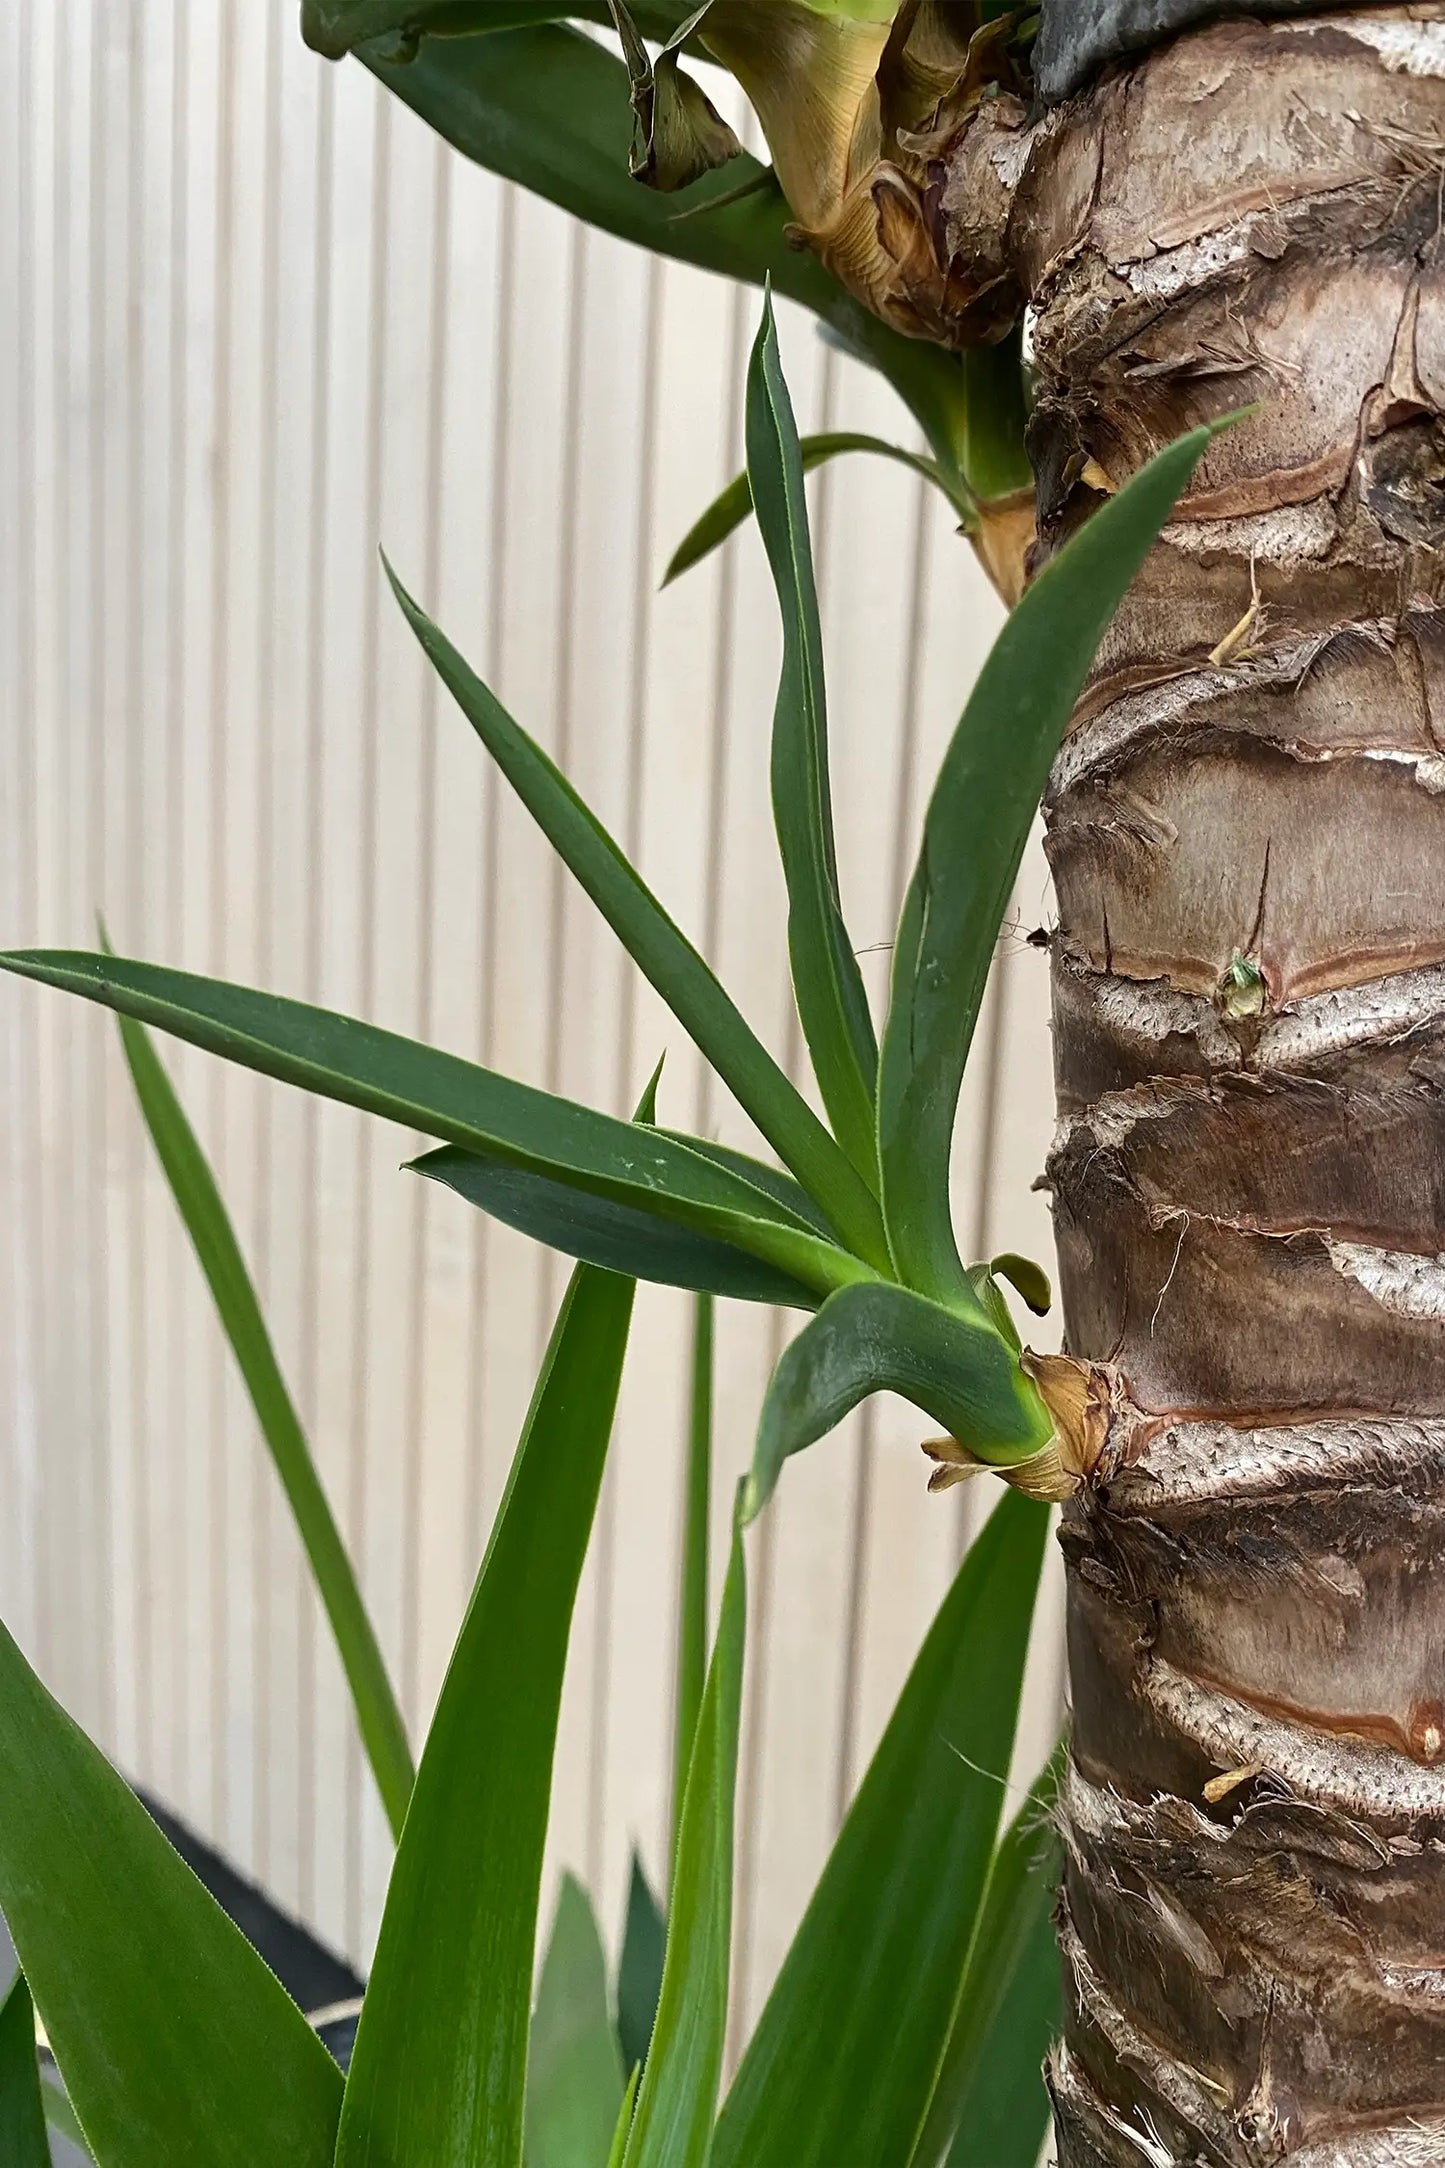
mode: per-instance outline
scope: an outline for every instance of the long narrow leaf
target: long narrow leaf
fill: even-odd
[[[1042,1450],[1053,1434],[1053,1423],[1035,1387],[1022,1371],[1015,1350],[971,1293],[946,1309],[898,1287],[877,1283],[846,1290],[830,1298],[783,1354],[767,1391],[744,1508],[750,1520],[766,1505],[786,1459],[826,1435],[861,1401],[884,1389],[901,1394],[981,1458],[999,1466],[1013,1465]]]
[[[715,1319],[713,1300],[704,1296],[695,1305],[681,1566],[679,1580],[678,1633],[673,1762],[673,1846],[675,1863],[688,1770],[706,1681],[709,1617],[708,1572],[712,1467]]]
[[[947,751],[926,817],[922,846],[898,930],[879,1084],[878,1127],[885,1219],[898,1277],[921,1292],[950,1297],[965,1284],[949,1210],[949,1160],[959,1092],[999,928],[1055,753],[1103,632],[1209,442],[1211,430],[1199,429],[1161,453],[1097,513],[1040,575],[1008,620],[986,661]]]
[[[874,1199],[790,1080],[757,1038],[717,979],[565,777],[496,699],[443,634],[417,606],[387,566],[393,590],[424,651],[507,780],[644,973],[764,1135],[830,1217],[845,1240],[876,1265],[886,1260],[881,1218]]]
[[[682,200],[700,215],[678,218],[675,199],[640,186],[628,176],[632,123],[627,69],[594,39],[563,24],[543,23],[474,37],[425,37],[410,58],[381,42],[361,48],[358,55],[393,92],[466,156],[611,233],[660,253],[759,286],[770,278],[776,290],[814,311],[845,346],[880,370],[912,411],[946,469],[957,471],[967,388],[960,358],[893,331],[853,299],[811,253],[791,245],[792,212],[775,189],[738,196],[739,185],[762,174],[762,165],[744,155],[693,185]],[[704,211],[711,197],[731,199]],[[644,10],[633,9],[645,31]]]
[[[960,1981],[983,1891],[1016,1726],[1029,1626],[1042,1559],[1047,1517],[1044,1509],[1011,1493],[1002,1501],[972,1548],[923,1645],[773,1989],[718,2121],[708,2168],[896,2168],[911,2158],[953,2023]]]
[[[442,1147],[411,1163],[412,1170],[436,1182],[503,1223],[575,1259],[655,1283],[758,1302],[813,1309],[817,1294],[792,1276],[736,1247],[698,1235],[654,1215],[582,1192],[546,1177],[451,1147]]]
[[[779,599],[783,628],[783,661],[774,719],[771,764],[773,808],[789,900],[789,948],[799,1016],[834,1132],[857,1172],[872,1190],[877,1182],[874,1094],[878,1052],[862,978],[847,932],[839,898],[829,770],[822,641],[797,430],[782,369],[770,292],[749,366],[746,420],[748,469],[753,500]]]
[[[609,2011],[606,1962],[592,1905],[575,1877],[564,1875],[540,1979],[530,2038],[525,2117],[527,2168],[604,2168],[625,2092],[624,2074]]]
[[[632,2070],[614,2130],[612,2142],[607,2158],[607,2168],[623,2168],[626,2146],[634,2113],[641,2072],[636,2065]]]
[[[971,518],[972,504],[965,491],[934,459],[864,432],[836,431],[803,436],[798,447],[805,474],[846,452],[866,452],[895,461],[939,487],[963,522]],[[668,564],[662,584],[666,586],[707,557],[747,520],[754,507],[749,475],[745,472],[736,476],[700,516],[678,546]]]
[[[604,1467],[632,1306],[632,1282],[580,1266],[569,1286],[473,1597],[449,1666],[422,1759],[391,1882],[347,2084],[336,2168],[515,2168],[522,2150],[530,1988],[552,1763],[572,1612]]]
[[[821,1290],[868,1276],[867,1268],[823,1240],[785,1210],[772,1194],[660,1132],[596,1113],[366,1023],[271,995],[148,964],[82,952],[28,951],[0,955],[0,968],[82,995],[260,1072],[482,1153],[640,1208],[748,1250]]]
[[[317,1472],[302,1425],[278,1364],[262,1311],[212,1171],[144,1026],[123,1015],[118,1026],[141,1112],[211,1292],[285,1494],[337,1644],[367,1756],[394,1836],[400,1834],[414,1775],[405,1727],[352,1566]]]
[[[0,2162],[7,2168],[52,2168],[39,2073],[33,2007],[23,1975],[17,1975],[0,2005]]]
[[[746,1585],[741,1531],[735,1526],[731,1561],[690,1764],[669,1907],[667,1948],[657,2020],[624,2158],[625,2168],[705,2168],[721,2072],[727,2019],[731,1938],[734,1818],[746,1618]]]
[[[1050,2113],[1042,2066],[1062,2021],[1060,1960],[1052,1920],[1058,1881],[1058,1845],[1050,1822],[1066,1749],[1059,1748],[997,1847],[965,1974],[956,2021],[925,2131],[915,2156],[915,2168],[934,2168],[943,2152],[949,2168],[1036,2168]]]
[[[104,2168],[153,2168],[172,2161],[190,2168],[256,2168],[259,2162],[285,2162],[288,2168],[331,2168],[342,2085],[340,2072],[285,1991],[169,1844],[134,1794],[43,1688],[8,1633],[0,1629],[0,1905],[88,2142]]]

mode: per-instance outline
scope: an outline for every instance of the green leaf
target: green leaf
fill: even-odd
[[[816,1294],[795,1278],[735,1247],[696,1234],[652,1214],[581,1192],[551,1179],[450,1147],[443,1147],[409,1163],[411,1170],[435,1181],[498,1220],[570,1257],[647,1281],[745,1300],[810,1309],[816,1306]]]
[[[342,1660],[364,1746],[393,1835],[400,1834],[414,1775],[405,1727],[351,1563],[322,1486],[297,1411],[280,1370],[263,1314],[213,1174],[144,1026],[122,1014],[119,1024],[123,1047],[144,1120],[207,1281],[289,1505]]]
[[[1049,1277],[1038,1264],[1015,1253],[1004,1253],[992,1259],[990,1268],[992,1275],[1011,1284],[1029,1309],[1037,1316],[1047,1315],[1052,1306],[1052,1290]]]
[[[23,1975],[17,1974],[0,2006],[0,2162],[7,2168],[52,2168],[39,2074],[33,2006]]]
[[[623,2168],[626,2146],[636,2105],[636,2100],[641,2074],[640,2066],[635,2066],[629,2077],[623,2102],[617,2120],[607,2160],[607,2168]]]
[[[704,1295],[695,1304],[682,1555],[680,1572],[673,1770],[674,1862],[681,1833],[681,1817],[689,1765],[705,1686],[709,1619],[708,1573],[712,1472],[715,1318],[713,1301]]]
[[[924,1293],[948,1297],[965,1284],[948,1208],[950,1149],[961,1081],[998,933],[1053,758],[1103,632],[1209,441],[1211,431],[1201,428],[1164,451],[1104,506],[1042,572],[1013,612],[988,656],[945,757],[925,821],[922,849],[899,924],[880,1074],[878,1122],[885,1219],[898,1278]]]
[[[980,499],[1002,498],[1034,487],[1034,478],[1026,447],[1027,404],[1021,328],[995,345],[971,348],[962,356],[966,389],[961,460],[963,473],[974,496]]]
[[[419,48],[420,37],[455,37],[575,19],[611,24],[607,0],[302,0],[301,24],[304,41],[327,58],[339,59],[359,44],[390,37],[400,39],[400,53]],[[690,0],[634,0],[631,14],[646,35],[663,41],[688,21]]]
[[[768,1386],[747,1487],[745,1514],[753,1520],[770,1498],[785,1460],[823,1437],[863,1400],[884,1389],[903,1395],[979,1457],[994,1466],[1013,1466],[1040,1451],[1053,1435],[1053,1423],[1035,1387],[1021,1370],[1016,1349],[1006,1340],[970,1288],[947,1308],[897,1287],[876,1283],[833,1295],[785,1351]]]
[[[540,747],[520,727],[402,587],[388,564],[388,576],[403,611],[430,661],[507,779],[552,845],[620,938],[630,955],[770,1142],[856,1251],[877,1266],[887,1257],[876,1200],[799,1093],[752,1031],[705,961],[677,927],[613,840]]]
[[[1048,1521],[1045,1509],[1012,1493],[1003,1498],[969,1553],[931,1628],[819,1882],[720,2115],[708,2168],[896,2168],[911,2158],[948,2040],[995,1837],[1020,1702],[1028,1634]]]
[[[716,1141],[693,1136],[665,1128],[660,1132],[696,1155],[738,1176],[763,1191],[781,1207],[789,1218],[798,1221],[831,1241],[832,1235],[827,1219],[815,1202],[795,1179],[781,1170]]]
[[[773,807],[789,900],[789,948],[799,1016],[834,1133],[871,1193],[877,1186],[875,1095],[878,1050],[862,979],[844,921],[839,897],[829,770],[822,642],[801,462],[792,407],[783,376],[770,292],[749,366],[746,421],[748,468],[753,499],[779,599],[783,628],[783,661],[773,727],[771,766]]]
[[[285,2162],[288,2168],[330,2168],[343,2083],[336,2065],[269,1970],[180,1859],[130,1789],[43,1688],[7,1631],[0,1631],[0,1905],[82,2127],[103,2168],[152,2168],[182,2161],[186,2168],[256,2168],[259,2162]]]
[[[746,1584],[741,1531],[735,1523],[731,1560],[691,1758],[669,1906],[666,1954],[656,2024],[624,2157],[625,2168],[702,2168],[707,2159],[725,2045],[730,1967],[734,1824],[746,1615]]]
[[[661,1987],[666,1941],[666,1921],[635,1849],[632,1856],[624,1936],[618,1971],[616,1996],[618,2037],[624,2066],[636,2073],[645,2062],[653,2033]]]
[[[1050,1823],[1066,1750],[1060,1746],[997,1847],[969,1956],[954,2027],[925,2131],[915,2155],[915,2168],[933,2168],[943,2153],[949,2168],[1036,2168],[1051,2114],[1042,2067],[1062,2021],[1060,1961],[1052,1917],[1059,1877],[1058,1845]]]
[[[775,289],[814,311],[848,349],[880,370],[910,408],[945,467],[957,472],[965,397],[964,371],[958,357],[893,331],[861,307],[811,254],[793,247],[788,237],[793,214],[775,189],[738,196],[737,185],[765,170],[746,154],[695,184],[686,200],[700,211],[712,196],[732,199],[697,217],[677,218],[674,199],[637,186],[628,173],[632,120],[627,72],[620,60],[587,35],[556,22],[477,36],[424,38],[413,59],[397,61],[382,43],[366,46],[359,55],[379,79],[464,155],[603,229],[654,251],[760,287],[770,276]],[[634,7],[640,28],[651,32],[646,9]],[[691,9],[682,5],[670,19],[673,28]],[[590,4],[568,10],[577,15],[597,13]]]
[[[394,1866],[347,2086],[336,2156],[337,2168],[516,2168],[522,2147],[529,2002],[553,1754],[571,1618],[611,1432],[633,1298],[631,1282],[583,1266],[569,1284],[474,1593],[443,1684]]]
[[[663,1133],[597,1113],[368,1024],[268,994],[140,962],[78,952],[37,950],[0,955],[0,968],[92,999],[267,1075],[428,1133],[438,1138],[642,1209],[750,1251],[821,1291],[866,1276],[869,1269],[822,1239],[767,1191]]]
[[[569,1874],[563,1876],[554,1922],[543,1965],[530,2035],[525,2118],[527,2168],[604,2168],[625,2092],[624,2074],[609,2011],[606,1963],[592,1905],[580,1884]]]
[[[837,431],[804,436],[798,447],[805,474],[847,452],[868,452],[900,463],[941,489],[964,525],[973,517],[972,501],[956,481],[951,480],[937,461],[867,433]],[[735,478],[698,519],[673,554],[661,583],[665,586],[708,556],[748,518],[753,508],[752,489],[746,471]]]

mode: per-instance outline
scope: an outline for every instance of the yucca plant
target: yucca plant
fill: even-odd
[[[939,773],[898,932],[889,1013],[876,1040],[839,907],[830,812],[823,664],[798,442],[767,307],[748,376],[749,482],[779,592],[785,646],[773,737],[773,786],[798,1013],[828,1120],[812,1110],[573,789],[392,578],[417,635],[502,772],[778,1156],[775,1165],[657,1125],[656,1077],[631,1123],[601,1115],[359,1021],[109,953],[16,951],[3,967],[116,1009],[143,1107],[216,1296],[326,1601],[399,1850],[345,2083],[297,2010],[184,1868],[127,1790],[0,1634],[0,1900],[25,1972],[6,2012],[6,2099],[39,2160],[26,1994],[34,1995],[80,2128],[101,2168],[324,2162],[385,2168],[566,2168],[828,2168],[980,2161],[974,2139],[1001,2130],[1024,2168],[1044,2126],[1037,2067],[1047,1897],[1030,1863],[1052,1773],[995,1850],[1050,1497],[1074,1487],[1103,1435],[1095,1380],[1083,1365],[1024,1352],[1000,1282],[1045,1305],[1044,1274],[1019,1258],[964,1265],[948,1217],[947,1162],[961,1078],[990,958],[1049,761],[1102,631],[1209,439],[1203,429],[1155,459],[1037,579],[987,662]],[[578,1260],[415,1778],[389,1686],[219,1199],[145,1032],[148,1026],[438,1138],[416,1170]],[[720,1619],[701,1689],[702,1608],[693,1589],[679,1753],[686,1766],[654,2023],[608,2001],[579,1893],[565,1893],[534,2024],[528,2022],[551,1763],[573,1600],[593,1520],[637,1278],[813,1313],[778,1363],[741,1493]],[[991,1466],[1013,1487],[969,1553],[927,1637],[755,2031],[719,2104],[729,1981],[733,1808],[743,1658],[745,1527],[765,1506],[786,1460],[883,1387],[901,1392],[949,1436],[932,1448],[944,1477]]]
[[[700,15],[664,0],[631,11],[642,36],[699,58],[730,66],[752,99],[772,164],[710,163],[724,147],[701,115],[695,180],[672,148],[650,167],[638,71],[597,40],[603,5],[309,0],[302,22],[319,50],[357,56],[466,154],[646,247],[790,291],[897,386],[1004,596],[1177,434],[1246,404],[1250,416],[1208,455],[1105,646],[1048,795],[1060,1129],[1049,1172],[1069,1347],[1100,1364],[1113,1416],[1102,1467],[1066,1519],[1076,1737],[1066,1797],[1068,2048],[1056,2069],[1064,2163],[1445,2158],[1444,1876],[1445,1728],[1437,1616],[1445,1229],[1436,1072],[1442,1029],[1441,565],[1440,152],[1445,136],[1445,30],[1439,6],[1365,0],[718,0]],[[640,180],[622,185],[636,97]],[[693,546],[740,512],[736,489]],[[1286,1835],[1329,1825],[1324,1851]]]

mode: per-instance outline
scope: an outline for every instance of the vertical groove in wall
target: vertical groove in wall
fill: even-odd
[[[125,729],[121,737],[125,756],[119,826],[122,843],[121,894],[125,944],[132,947],[146,910],[144,833],[147,764],[142,755],[146,597],[143,569],[148,564],[145,490],[146,386],[143,302],[147,149],[144,114],[147,10],[133,5],[127,38],[125,324],[128,394],[125,413],[126,556],[130,571],[123,672]],[[126,1652],[142,1644],[148,1601],[150,1547],[147,1505],[147,1404],[153,1391],[144,1294],[148,1282],[144,1179],[136,1177],[139,1141],[133,1118],[127,1131],[124,1237],[116,1244],[126,1285],[127,1449],[127,1514],[116,1513],[109,1570],[114,1587],[131,1591],[123,1628],[115,1633],[111,1659],[127,1719],[114,1744],[129,1765],[140,1765],[140,1685],[135,1665],[124,1662]]]
[[[625,776],[624,814],[618,840],[627,859],[636,864],[640,850],[645,751],[644,720],[653,596],[652,547],[659,393],[657,353],[661,330],[662,274],[656,258],[648,260],[640,339],[641,397],[639,418],[638,489],[633,554],[631,649],[624,744]],[[614,1581],[618,1568],[617,1487],[616,1454],[612,1454],[605,1474],[594,1541],[598,1565],[599,1600],[593,1642],[590,1687],[593,1750],[589,1772],[587,1880],[592,1891],[602,1887],[608,1838],[605,1822],[605,1782],[610,1756],[610,1709],[614,1674],[613,1657]],[[636,1054],[637,972],[628,967],[620,975],[620,1019],[611,1112],[630,1113]]]
[[[209,969],[224,974],[229,959],[228,897],[231,848],[229,755],[231,742],[232,582],[230,547],[232,468],[232,271],[235,212],[235,163],[238,29],[235,0],[222,0],[216,87],[216,166],[212,237],[215,308],[215,347],[211,457],[213,503],[206,702],[209,737],[208,848],[209,884],[207,942]],[[217,1830],[231,1827],[231,1790],[227,1748],[235,1715],[230,1610],[234,1589],[226,1477],[229,1455],[228,1380],[220,1345],[212,1342],[208,1404],[211,1433],[210,1629],[213,1690],[209,1813]],[[210,1116],[217,1139],[225,1138],[228,1106],[234,1101],[223,1064],[211,1069]],[[228,1161],[224,1150],[219,1154],[223,1184]]]
[[[182,870],[184,866],[187,623],[190,588],[186,530],[186,494],[189,442],[186,378],[190,341],[190,219],[189,0],[173,0],[171,25],[172,121],[169,150],[169,208],[170,304],[168,325],[167,386],[170,421],[167,443],[165,707],[165,790],[160,849],[163,860],[159,936],[163,953],[177,958],[185,954]],[[139,1720],[141,1737],[152,1741],[146,1766],[178,1788],[185,1763],[184,1664],[175,1623],[186,1618],[192,1580],[188,1538],[192,1497],[201,1482],[200,1456],[155,1449],[150,1455],[145,1514],[167,1565],[173,1601],[163,1608],[158,1574],[149,1581],[154,1616],[147,1619],[142,1651],[149,1659]],[[181,1282],[186,1263],[180,1243],[171,1242],[165,1252],[164,1432],[168,1445],[186,1435],[185,1367],[182,1361]],[[159,1680],[162,1707],[169,1700],[168,1740],[163,1751],[157,1723],[155,1679],[163,1622],[171,1626],[163,1679]]]
[[[390,260],[391,107],[378,89],[371,94],[375,123],[370,282],[370,334],[367,356],[367,392],[362,531],[359,537],[359,571],[365,593],[380,528]],[[368,1476],[373,1434],[366,1388],[373,1289],[372,1174],[373,1139],[367,1126],[358,1126],[354,1177],[357,1203],[353,1293],[353,1374],[358,1388],[351,1412],[347,1531],[353,1554],[364,1570],[368,1552]],[[378,849],[379,796],[378,613],[374,606],[362,609],[358,849],[359,854],[358,1013],[368,1017],[373,1011],[376,969],[375,889],[372,876]],[[355,1949],[365,1942],[362,1883],[363,1770],[355,1733],[348,1729],[346,1750],[348,1811],[346,1872],[349,1943]]]
[[[282,158],[281,105],[281,19],[274,3],[264,8],[264,159],[261,180],[262,269],[261,274],[259,435],[256,449],[260,486],[256,578],[256,685],[254,735],[256,833],[250,844],[258,985],[275,984],[278,930],[272,894],[277,872],[277,615],[281,600],[277,578],[280,219]],[[265,1776],[281,1756],[293,1757],[301,1748],[279,1734],[270,1687],[273,1675],[274,1614],[280,1597],[281,1562],[272,1558],[280,1516],[273,1511],[276,1476],[258,1435],[247,1440],[251,1456],[251,1575],[255,1604],[252,1658],[255,1711],[252,1733],[259,1774],[253,1793],[253,1847],[262,1869],[270,1869],[277,1832],[272,1828],[274,1793]],[[270,1315],[272,1271],[273,1094],[263,1087],[257,1095],[252,1261],[262,1307]],[[304,1909],[310,1909],[311,1890],[303,1832],[299,1896]],[[284,1559],[290,1547],[282,1537],[279,1546]]]
[[[560,485],[555,511],[559,541],[556,620],[553,633],[555,678],[553,758],[565,774],[573,767],[577,657],[574,630],[585,358],[585,324],[589,239],[586,227],[573,221],[567,231],[565,351]],[[571,877],[556,854],[548,854],[546,936],[548,1019],[543,1060],[544,1088],[556,1093],[561,1087],[565,998],[569,989],[564,959],[567,920],[567,890]],[[550,1329],[560,1292],[563,1268],[555,1253],[546,1252],[539,1278],[538,1359]]]
[[[506,523],[511,461],[511,366],[518,271],[517,198],[511,189],[503,189],[498,200],[497,324],[493,349],[494,401],[489,467],[488,596],[486,618],[486,670],[496,683],[503,652],[508,601]],[[464,1585],[469,1585],[482,1555],[484,1530],[485,1468],[491,1442],[484,1417],[483,1322],[489,1287],[494,1231],[479,1222],[475,1237],[472,1301],[473,1367],[468,1490],[463,1515]],[[481,943],[480,1060],[491,1062],[496,1032],[500,898],[499,853],[501,778],[491,771],[486,777],[482,842],[483,880]]]
[[[299,936],[302,998],[315,1005],[322,1000],[323,899],[326,873],[322,811],[326,638],[326,559],[325,520],[329,477],[334,181],[334,72],[327,68],[317,76],[312,243],[312,366],[307,405],[311,452],[306,488],[303,628],[305,656],[301,702],[302,755],[296,776],[304,797],[303,828],[309,877],[302,885]],[[298,1327],[300,1412],[313,1437],[318,1435],[320,1332],[319,1252],[321,1246],[319,1104],[306,1094],[301,1109],[299,1225],[301,1260]],[[317,1602],[303,1586],[298,1624],[298,1806],[309,1881],[315,1883],[318,1797],[315,1742]]]
[[[94,0],[90,26],[88,243],[89,319],[87,330],[91,384],[85,700],[88,723],[82,847],[94,892],[104,897],[107,859],[105,809],[116,763],[106,724],[116,721],[107,655],[113,625],[112,574],[107,548],[108,477],[106,436],[110,382],[107,294],[107,157],[110,141],[109,26],[104,0]],[[106,1172],[109,1146],[104,1061],[109,1049],[106,1036],[88,1018],[81,1037],[82,1119],[100,1159],[101,1182],[85,1184],[76,1221],[77,1240],[85,1245],[88,1321],[96,1370],[86,1395],[88,1478],[94,1518],[92,1540],[98,1561],[111,1559],[112,1440],[108,1394],[99,1384],[110,1368],[109,1301],[104,1247],[107,1229]],[[102,1566],[93,1589],[76,1596],[86,1647],[77,1664],[76,1683],[90,1721],[112,1739],[115,1729],[111,1575]]]
[[[399,1444],[405,1459],[401,1653],[399,1669],[403,1711],[414,1735],[422,1724],[419,1666],[420,1614],[420,1490],[424,1477],[422,1372],[428,1257],[429,1200],[425,1183],[412,1177],[410,1200],[410,1314],[407,1436]],[[423,502],[422,603],[429,614],[436,606],[441,564],[444,462],[447,417],[446,335],[451,227],[451,155],[440,139],[433,147],[433,233]],[[418,745],[420,779],[415,857],[418,884],[417,1035],[426,1042],[433,1038],[436,887],[432,841],[436,826],[439,680],[429,665],[424,672]]]
[[[34,823],[36,768],[33,753],[37,679],[34,639],[36,573],[35,432],[35,285],[32,256],[37,243],[34,182],[37,101],[34,0],[20,0],[15,17],[11,63],[7,70],[9,167],[14,205],[13,368],[14,485],[8,528],[14,559],[10,617],[15,707],[10,741],[9,790],[0,796],[0,813],[13,832],[6,897],[26,938],[32,928],[36,878]],[[38,1082],[34,1072],[34,1019],[23,1015],[9,1040],[0,1085],[14,1093],[15,1120],[8,1124],[4,1198],[7,1315],[11,1318],[9,1423],[4,1455],[7,1492],[13,1503],[6,1532],[5,1595],[14,1631],[28,1644],[35,1630],[34,1556],[38,1527],[35,1496],[37,1308],[21,1245],[37,1235],[41,1187],[34,1179]]]
[[[65,632],[71,601],[74,486],[69,451],[73,174],[72,135],[71,21],[63,0],[53,16],[52,135],[54,145],[52,379],[54,410],[55,503],[50,625],[57,732],[52,804],[45,809],[50,832],[51,896],[69,904],[75,893],[75,855],[69,830],[69,810],[75,800],[71,730],[75,710],[74,671]],[[69,1688],[73,1675],[56,1592],[63,1570],[63,1492],[59,1477],[59,1453],[53,1446],[41,1478],[42,1558],[36,1629],[37,1656],[42,1668]],[[74,1202],[80,1179],[79,1157],[68,1163],[58,1149],[49,1170],[54,1243],[45,1260],[44,1295],[58,1294],[62,1279],[60,1258],[72,1252],[75,1235]],[[40,1025],[49,1043],[51,1082],[63,1108],[62,1128],[80,1132],[74,1097],[76,1020],[66,1006]],[[56,1414],[49,1433],[71,1451],[74,1410],[57,1352],[64,1334],[46,1335],[46,1388],[56,1396]]]

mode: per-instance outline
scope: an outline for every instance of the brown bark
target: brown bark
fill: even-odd
[[[1181,429],[1249,404],[1254,413],[1217,442],[1111,632],[1057,768],[1047,813],[1060,910],[1054,962],[1060,1127],[1051,1169],[1070,1348],[1114,1371],[1116,1414],[1100,1476],[1066,1515],[1075,1729],[1062,1923],[1070,2012],[1054,2078],[1065,2168],[1175,2162],[1393,2165],[1445,2161],[1445,620],[1445,246],[1445,4],[1212,24],[1117,70],[1040,120],[1006,97],[987,103],[948,148],[936,174],[940,262],[984,266],[1030,299],[1040,390],[1034,437],[1045,548]]]

